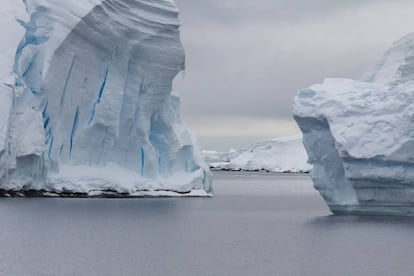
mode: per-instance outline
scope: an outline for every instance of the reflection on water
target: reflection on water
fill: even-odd
[[[411,229],[414,225],[414,217],[392,216],[348,216],[342,215],[338,216],[332,215],[327,216],[323,216],[310,219],[308,223],[314,226],[326,227],[329,226],[338,226],[342,227],[346,226],[365,225],[379,225],[384,226],[388,225],[397,226],[407,226]]]
[[[378,217],[332,216],[320,196],[313,189],[308,175],[248,174],[217,173],[215,180],[215,198],[108,199],[0,199],[0,275],[212,275],[386,275],[412,275],[412,264],[414,219],[401,217]]]

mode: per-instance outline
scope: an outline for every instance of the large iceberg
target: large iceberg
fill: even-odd
[[[393,44],[378,63],[358,81],[346,79],[326,79],[323,84],[315,85],[299,93],[295,99],[294,116],[303,133],[303,139],[310,161],[313,165],[313,175],[314,184],[334,213],[414,215],[414,49],[414,34],[410,34]]]
[[[209,162],[211,168],[218,170],[243,171],[262,171],[282,173],[289,173],[310,172],[311,167],[307,162],[307,157],[305,149],[304,149],[301,136],[290,136],[288,137],[281,137],[266,141],[254,144],[247,148],[239,151],[221,155],[223,160],[220,162]]]
[[[172,91],[172,83],[177,74],[184,69],[185,59],[184,51],[180,40],[178,10],[173,0],[98,0],[76,1],[50,0],[1,0],[0,35],[3,39],[0,47],[0,189],[5,196],[36,191],[41,194],[98,195],[104,193],[136,196],[145,195],[208,195],[212,193],[210,172],[199,151],[193,136],[182,122],[179,113],[179,99]]]

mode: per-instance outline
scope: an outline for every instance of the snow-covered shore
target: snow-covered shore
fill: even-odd
[[[301,136],[292,136],[286,137],[276,138],[268,141],[257,143],[249,147],[249,148],[238,151],[233,150],[228,154],[211,151],[204,152],[205,157],[210,166],[214,170],[241,171],[261,171],[285,173],[291,172],[295,173],[304,172],[310,172],[311,167],[307,162],[307,156],[303,145]]]

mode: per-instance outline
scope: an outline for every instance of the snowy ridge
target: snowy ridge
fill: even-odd
[[[414,72],[411,65],[414,46],[414,36],[410,34],[394,44],[372,71],[368,80],[376,82],[362,82],[345,79],[326,79],[323,84],[315,85],[299,93],[295,99],[294,110],[295,118],[303,133],[304,143],[313,167],[313,178],[315,186],[327,202],[333,212],[342,213],[414,214],[412,195],[414,179],[414,122],[413,118],[414,110]]]
[[[277,138],[267,141],[255,144],[248,148],[249,149],[242,150],[237,154],[229,157],[227,162],[215,162],[209,164],[214,169],[220,170],[251,171],[258,171],[262,170],[270,172],[310,172],[311,167],[307,162],[307,156],[303,145],[301,136],[291,136],[287,137]]]
[[[373,68],[362,77],[362,81],[371,82],[381,84],[391,84],[395,85],[410,80],[414,80],[414,33],[410,33],[394,43],[385,53],[381,59],[373,66]]]
[[[179,193],[202,191],[206,194],[211,193],[210,173],[202,158],[194,138],[182,121],[179,114],[179,98],[171,92],[173,79],[184,67],[185,59],[184,50],[180,42],[178,11],[173,1],[163,0],[152,1],[146,0],[123,1],[117,0],[92,0],[76,2],[53,0],[27,0],[25,4],[31,18],[28,22],[20,21],[26,32],[15,51],[15,64],[8,68],[15,80],[0,89],[1,108],[0,131],[0,188],[8,190],[25,190],[70,191],[86,193],[90,190],[112,190],[122,193],[133,193],[141,190],[152,191],[173,191]],[[4,6],[21,11],[24,7],[8,1]],[[17,22],[10,22],[13,30],[22,30]],[[2,67],[1,74],[5,75],[7,70]]]

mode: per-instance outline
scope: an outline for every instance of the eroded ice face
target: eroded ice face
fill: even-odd
[[[150,190],[172,190],[183,193],[193,190],[211,191],[209,172],[200,155],[191,134],[183,124],[179,115],[179,99],[172,94],[172,81],[184,67],[184,51],[180,41],[178,11],[172,1],[120,0],[90,1],[84,4],[63,2],[55,0],[28,0],[27,7],[32,20],[23,24],[27,33],[17,49],[14,71],[16,78],[14,90],[15,97],[8,130],[13,138],[6,142],[11,150],[7,154],[7,175],[21,179],[24,175],[26,186],[32,181],[38,189],[47,185],[48,189],[71,189],[94,190],[115,188],[124,192],[132,192],[143,189]],[[103,170],[109,165],[120,174],[118,181],[104,176]],[[25,126],[24,135],[12,135],[19,132],[22,122],[34,121],[33,126]],[[25,145],[24,157],[31,156],[23,165],[17,165],[22,156],[18,151]],[[166,180],[178,175],[183,175],[172,184]],[[39,171],[34,182],[29,175]],[[73,165],[84,169],[72,170]]]
[[[313,85],[310,89],[300,92],[295,99],[294,110],[295,118],[304,134],[304,143],[314,167],[314,184],[335,213],[345,212],[414,215],[412,191],[414,179],[414,157],[414,123],[413,119],[414,109],[414,76],[413,63],[414,35],[410,34],[393,44],[384,56],[364,78],[365,82],[342,79],[326,79],[323,84]]]

